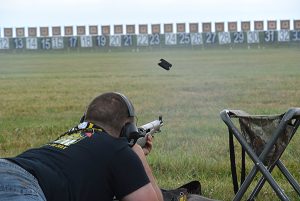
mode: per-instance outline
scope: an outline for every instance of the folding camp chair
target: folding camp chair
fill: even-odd
[[[275,181],[271,174],[272,171],[276,165],[300,197],[300,186],[280,160],[280,158],[299,126],[300,122],[300,108],[291,108],[286,113],[279,115],[274,115],[270,116],[264,115],[252,115],[240,110],[223,110],[220,114],[221,118],[228,127],[229,135],[230,154],[232,178],[234,186],[234,190],[236,194],[234,200],[241,200],[259,170],[262,174],[262,176],[258,183],[250,195],[249,200],[254,200],[266,181],[268,181],[271,186],[281,200],[290,200],[285,193]],[[242,146],[242,155],[241,184],[240,189],[238,186],[235,162],[234,145],[233,135]],[[245,179],[245,151],[254,163],[254,166]],[[240,129],[236,127],[237,122],[231,118],[238,118]]]

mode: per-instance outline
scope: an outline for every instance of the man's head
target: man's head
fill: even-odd
[[[123,129],[124,131],[124,126],[128,123],[134,123],[134,117],[135,115],[134,108],[130,100],[126,98],[123,94],[112,92],[108,92],[110,93],[105,93],[98,96],[92,100],[87,109],[85,116],[85,120],[101,127],[113,136],[118,137]]]

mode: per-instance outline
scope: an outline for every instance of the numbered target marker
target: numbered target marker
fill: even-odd
[[[290,41],[290,37],[289,30],[279,30],[278,33],[278,41],[281,42],[289,42]]]
[[[13,35],[13,29],[11,28],[4,28],[4,37],[12,37]]]
[[[176,25],[177,33],[182,33],[186,32],[186,30],[185,23],[177,23]]]
[[[92,35],[98,35],[98,26],[96,25],[92,25],[90,26],[89,27],[89,34]]]
[[[250,21],[245,21],[241,22],[241,30],[245,32],[250,31]]]
[[[149,45],[151,46],[160,45],[160,34],[159,33],[156,33],[148,35],[149,39]]]
[[[31,37],[36,37],[37,35],[37,28],[35,27],[29,27],[28,30],[28,36]]]
[[[93,47],[92,38],[92,36],[80,36],[80,41],[81,47],[85,48],[92,47]]]
[[[131,34],[127,35],[123,35],[122,38],[122,46],[127,47],[131,47],[133,44],[133,35]]]
[[[280,23],[280,29],[283,30],[290,30],[290,20],[281,20]]]
[[[259,43],[259,32],[257,31],[248,31],[247,34],[247,43],[250,44]]]
[[[29,37],[27,38],[26,39],[26,49],[34,50],[38,49],[38,42],[36,37]]]
[[[181,45],[186,45],[191,44],[190,34],[188,33],[178,33],[178,44]]]
[[[135,34],[135,25],[126,25],[126,34]]]
[[[205,32],[211,32],[212,27],[211,29],[211,23],[209,22],[205,23],[204,24],[203,22],[202,27],[203,32],[207,33]]]
[[[197,23],[190,23],[189,26],[189,32],[192,33],[198,33],[199,31],[199,24]]]
[[[161,32],[160,24],[152,24],[151,27],[152,34],[160,34]]]
[[[98,36],[96,38],[98,48],[99,47],[103,47],[107,46],[107,40],[108,42],[107,36],[103,35]]]
[[[295,31],[291,31],[291,40],[297,42],[299,42],[300,40],[300,30],[293,30]]]
[[[5,37],[4,38],[0,38],[0,49],[9,49],[10,48],[9,43],[9,38]]]
[[[59,26],[55,26],[53,27],[52,28],[52,35],[55,36],[61,36],[61,27]]]
[[[177,43],[177,35],[174,33],[165,33],[165,45],[176,45]]]
[[[73,36],[71,37],[67,37],[68,43],[68,47],[70,48],[74,48],[78,47],[78,37],[77,36]]]
[[[237,32],[237,22],[228,22],[228,31],[231,32]]]
[[[111,35],[109,38],[109,46],[114,47],[121,47],[121,35]]]
[[[63,37],[57,36],[56,37],[52,37],[52,49],[63,49],[64,47],[64,41]]]
[[[164,33],[173,33],[173,24],[164,24]]]
[[[234,44],[240,44],[245,43],[245,38],[246,38],[244,33],[246,32],[233,32],[232,35],[232,40]]]
[[[52,46],[51,38],[41,38],[41,42],[40,40],[41,45],[41,49],[46,50],[50,50]]]
[[[269,31],[264,31],[264,41],[268,43],[271,43],[276,41],[275,38],[275,33],[277,33],[273,30],[267,30]]]
[[[203,38],[201,33],[190,33],[191,43],[191,45],[202,45],[203,43]]]
[[[15,49],[23,49],[25,46],[25,42],[24,38],[14,38],[13,40]]]
[[[24,37],[25,35],[25,29],[23,28],[16,28],[16,37]]]
[[[149,41],[148,34],[140,34],[138,35],[137,36],[137,46],[148,46],[149,45]]]
[[[40,36],[44,37],[48,37],[49,35],[49,28],[47,27],[40,27]]]
[[[219,32],[218,34],[219,44],[222,45],[226,44],[230,44],[231,42],[230,32]]]
[[[205,43],[208,44],[215,44],[217,39],[216,35],[217,37],[216,33],[210,32],[206,32],[205,35]]]

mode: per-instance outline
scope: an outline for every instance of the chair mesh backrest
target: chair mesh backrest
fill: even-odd
[[[262,152],[264,150],[265,146],[273,136],[274,132],[277,128],[283,116],[283,115],[263,116],[238,116],[239,120],[241,131],[248,144],[251,146],[255,153],[259,156]],[[269,166],[278,160],[283,152],[287,146],[293,134],[293,126],[287,126],[287,127],[280,136],[274,145],[267,157],[264,161],[264,164]]]

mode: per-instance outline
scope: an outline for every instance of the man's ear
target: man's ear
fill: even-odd
[[[134,146],[134,145],[139,137],[139,133],[137,128],[135,124],[127,122],[122,128],[120,133],[120,137],[124,137],[128,140],[128,144],[130,147]]]

